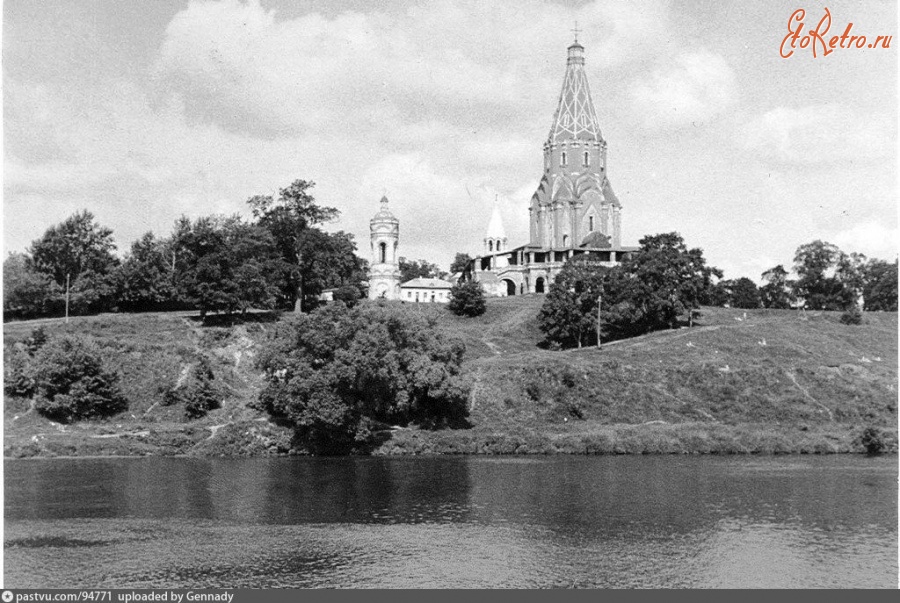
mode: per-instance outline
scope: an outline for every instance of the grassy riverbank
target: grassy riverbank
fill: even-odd
[[[472,382],[471,429],[435,432],[410,429],[394,429],[374,454],[737,453],[826,453],[862,451],[858,436],[869,425],[885,431],[890,450],[897,451],[897,313],[871,313],[860,326],[841,325],[838,313],[704,308],[697,326],[608,344],[602,349],[559,351],[541,350],[536,318],[542,297],[490,299],[486,315],[472,319],[453,317],[443,306],[417,306],[418,311],[438,315],[441,326],[463,338],[467,346],[466,370]],[[66,330],[86,334],[101,348],[110,366],[122,376],[122,389],[131,402],[129,411],[108,421],[59,426],[30,411],[28,400],[6,399],[4,452],[7,457],[158,454],[231,455],[285,454],[291,449],[291,433],[245,406],[259,391],[260,379],[253,367],[253,357],[272,325],[264,315],[235,326],[203,326],[184,314],[145,314],[76,318],[67,326],[58,320],[44,323],[49,334]],[[163,406],[163,396],[202,355],[210,360],[224,405],[201,420],[187,421],[180,406]],[[26,338],[36,324],[10,323],[4,326],[6,346]]]

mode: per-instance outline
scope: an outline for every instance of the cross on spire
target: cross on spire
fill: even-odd
[[[578,24],[576,19],[574,29],[570,30],[574,33],[574,40],[576,44],[578,42],[577,38],[578,34],[582,32],[582,30],[578,29]]]

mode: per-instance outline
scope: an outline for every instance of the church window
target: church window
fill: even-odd
[[[499,241],[497,241],[497,244],[496,249],[498,252],[501,251],[501,242]]]
[[[560,165],[562,166],[566,166],[567,164],[567,154],[564,150],[561,154],[560,161]]]
[[[489,252],[493,251],[493,241],[488,241],[488,244]]]
[[[591,216],[589,218],[589,232],[593,232],[594,228],[594,218],[595,217]]]
[[[568,246],[568,235],[563,235],[563,245],[564,247]]]
[[[590,165],[590,157],[589,152],[585,151],[584,154],[583,165],[586,167]]]
[[[386,243],[383,242],[379,244],[380,252],[380,263],[386,263],[386,255],[387,247]]]

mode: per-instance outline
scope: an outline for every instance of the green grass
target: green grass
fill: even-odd
[[[455,317],[443,305],[407,304],[411,311],[432,315],[441,328],[465,341],[467,349],[465,371],[472,384],[470,430],[431,432],[414,429],[397,430],[377,454],[462,453],[502,454],[739,452],[752,453],[861,451],[857,436],[869,425],[886,432],[890,451],[897,449],[897,313],[865,313],[862,326],[840,324],[840,313],[706,308],[694,327],[665,331],[582,350],[553,351],[542,349],[537,316],[543,296],[489,298],[485,315],[474,318]],[[60,321],[43,321],[49,333],[78,332],[94,340],[111,366],[122,376],[122,387],[132,404],[130,411],[105,422],[88,422],[60,428],[29,411],[27,401],[6,399],[6,455],[61,454],[263,454],[284,453],[289,436],[245,405],[257,396],[262,380],[253,367],[253,357],[273,325],[262,322],[202,327],[181,313],[77,317],[67,326]],[[225,404],[202,420],[185,422],[182,408],[160,406],[161,395],[201,353],[211,359]],[[4,326],[6,347],[27,337],[35,323],[9,323]]]

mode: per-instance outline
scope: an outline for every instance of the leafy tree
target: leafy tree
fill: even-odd
[[[295,311],[300,312],[305,296],[305,279],[309,276],[305,270],[311,261],[307,256],[311,253],[318,255],[318,250],[308,245],[309,238],[304,236],[311,229],[337,218],[339,213],[338,209],[318,205],[310,192],[315,182],[303,180],[295,180],[290,186],[280,189],[278,199],[271,196],[254,196],[247,200],[258,224],[271,233],[283,261],[294,269],[284,270],[282,297],[293,304]],[[306,297],[312,299],[322,290]]]
[[[473,317],[484,314],[486,307],[483,287],[481,283],[476,281],[463,281],[456,284],[451,288],[448,309],[456,315]]]
[[[756,284],[750,279],[746,277],[742,277],[733,282],[731,289],[731,294],[730,305],[735,308],[750,309],[754,309],[759,308],[761,303],[759,290]]]
[[[867,311],[891,311],[896,312],[898,308],[898,264],[896,260],[892,263],[876,259],[872,259],[866,267],[863,288],[864,305]]]
[[[781,264],[762,273],[762,278],[767,282],[759,290],[761,301],[764,308],[781,309],[790,309],[794,300],[793,291],[793,282],[787,279],[788,273]]]
[[[398,263],[401,276],[401,284],[416,278],[442,278],[443,274],[438,266],[422,259],[410,261],[404,257],[400,257]]]
[[[276,418],[292,422],[298,440],[313,453],[343,453],[363,450],[372,443],[376,422],[404,425],[414,423],[430,428],[465,424],[468,389],[460,374],[464,345],[437,330],[435,320],[390,304],[361,304],[350,310],[342,304],[330,304],[280,324],[272,340],[259,357],[259,365],[264,371],[266,384],[256,405]]]
[[[794,260],[794,269],[799,277],[794,286],[794,296],[804,299],[804,307],[813,310],[845,310],[855,304],[857,299],[856,288],[859,283],[859,278],[855,271],[854,263],[835,245],[817,240],[797,248]]]
[[[348,307],[352,307],[357,304],[361,296],[359,288],[351,285],[348,285],[337,288],[334,292],[334,300],[343,302]]]
[[[19,253],[12,253],[5,259],[3,266],[3,279],[4,313],[7,318],[29,318],[61,312],[64,306],[63,291],[49,276],[36,270],[29,256]]]
[[[579,348],[586,344],[596,343],[597,313],[598,299],[603,292],[603,278],[608,269],[588,262],[573,261],[568,262],[556,277],[545,298],[538,317],[540,327],[549,341],[565,346],[577,345]]]
[[[35,409],[44,416],[63,423],[67,423],[82,419],[114,415],[127,409],[128,403],[119,391],[117,374],[104,370],[100,353],[95,347],[80,339],[66,336],[52,339],[37,351],[29,368],[34,384]]]
[[[48,275],[61,287],[67,287],[67,278],[70,286],[74,286],[82,275],[88,273],[93,273],[92,287],[102,281],[119,262],[112,253],[115,248],[112,238],[112,231],[96,223],[93,214],[85,210],[68,218],[61,223],[48,229],[41,238],[33,242],[30,251],[35,269]],[[97,299],[104,297],[98,294]]]
[[[353,286],[359,289],[360,283],[366,279],[360,258],[355,255],[356,246],[352,235],[344,232],[328,233],[314,228],[305,230],[299,237],[301,250],[300,269],[303,276],[304,308],[316,307],[319,295],[326,289]]]
[[[119,309],[127,311],[149,311],[175,302],[176,293],[174,285],[174,268],[172,260],[175,256],[170,242],[157,239],[152,232],[148,232],[132,244],[130,253],[118,269],[117,281],[118,291],[117,296]]]
[[[238,216],[230,217],[213,216],[199,218],[193,224],[185,218],[178,221],[172,240],[176,256],[177,288],[179,297],[196,305],[203,317],[210,311],[245,311],[252,307],[273,308],[278,290],[278,275],[283,274],[283,264],[270,233],[259,226],[244,223]]]
[[[686,314],[692,321],[692,311],[711,293],[713,276],[721,278],[721,270],[707,266],[700,249],[687,249],[677,232],[644,237],[640,242],[641,248],[622,263],[608,270],[586,258],[581,264],[574,260],[558,274],[542,308],[540,317],[541,327],[550,341],[563,345],[583,345],[595,338],[598,296],[602,295],[601,318],[604,338],[617,338],[635,335],[658,329],[676,327],[679,316]]]
[[[468,264],[473,258],[469,254],[463,253],[456,253],[455,257],[449,271],[451,275],[456,273],[463,272]]]

